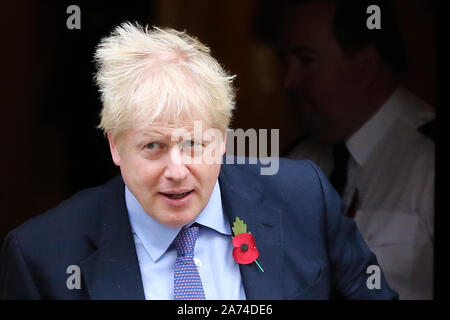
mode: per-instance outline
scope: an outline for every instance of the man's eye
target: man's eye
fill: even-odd
[[[197,142],[193,140],[186,140],[182,142],[182,147],[186,147],[191,148],[199,147],[203,144]]]
[[[299,58],[300,62],[304,65],[308,65],[312,63],[313,62],[313,58],[311,57],[305,56],[303,56]]]
[[[146,143],[145,148],[152,150],[154,150],[160,147],[160,144],[157,142],[152,142],[147,144]]]
[[[288,58],[286,54],[286,53],[279,51],[278,50],[277,55],[279,60],[284,67],[288,66]]]

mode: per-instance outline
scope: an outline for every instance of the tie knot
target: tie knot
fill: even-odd
[[[199,231],[199,227],[196,225],[194,225],[186,228],[182,228],[174,240],[178,256],[192,255],[193,256],[195,245]]]
[[[350,157],[350,153],[345,144],[346,143],[339,143],[333,148],[334,167],[331,173],[329,178],[331,183],[339,194],[342,196],[347,182],[348,166],[348,161]]]
[[[335,145],[333,149],[333,156],[335,163],[338,162],[347,162],[350,156],[350,153],[345,143],[339,143]]]

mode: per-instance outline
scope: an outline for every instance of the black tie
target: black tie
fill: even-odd
[[[437,131],[436,120],[432,120],[419,127],[418,129],[420,132],[429,138],[433,140],[435,143]]]
[[[333,153],[334,167],[329,179],[331,183],[339,194],[342,196],[345,187],[347,182],[347,176],[348,162],[350,155],[345,143],[340,143],[334,146]]]

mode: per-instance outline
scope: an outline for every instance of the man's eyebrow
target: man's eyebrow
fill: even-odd
[[[165,135],[160,133],[154,132],[142,132],[138,134],[139,141],[140,140],[145,141],[150,139],[150,140],[154,139],[155,140],[162,139]]]
[[[277,50],[277,55],[281,60],[285,60],[287,54],[291,54],[298,55],[305,54],[316,55],[319,53],[315,50],[304,46],[292,46],[286,48]]]
[[[144,140],[155,139],[155,140],[164,139],[172,135],[173,133],[177,128],[171,128],[166,127],[162,128],[154,128],[153,130],[149,131],[144,131],[139,133],[138,136],[140,140]],[[194,131],[194,128],[189,126],[185,126],[187,127],[181,128],[186,131],[190,134],[193,135]]]
[[[299,45],[301,46],[292,46],[288,48],[287,49],[288,52],[296,54],[302,54],[306,53],[311,54],[316,54],[317,52],[317,51],[311,48],[305,46]]]

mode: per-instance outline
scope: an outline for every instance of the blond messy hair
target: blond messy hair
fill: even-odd
[[[95,59],[98,70],[95,79],[100,91],[103,105],[99,127],[105,134],[110,133],[114,137],[136,124],[148,125],[155,121],[175,124],[179,118],[194,120],[199,118],[204,119],[212,126],[225,132],[228,127],[235,104],[235,91],[232,85],[233,76],[228,75],[220,65],[210,54],[209,48],[185,32],[180,32],[170,28],[162,29],[155,27],[149,30],[147,25],[145,29],[137,23],[133,24],[125,22],[115,28],[110,35],[102,39],[96,50]]]

